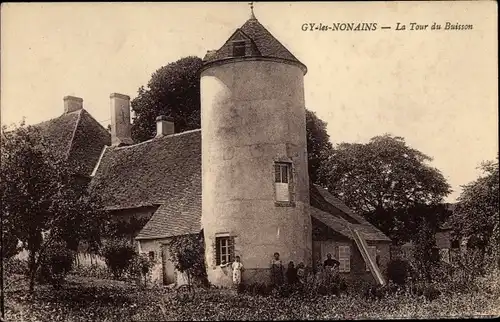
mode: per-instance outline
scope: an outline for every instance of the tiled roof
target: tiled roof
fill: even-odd
[[[91,184],[94,191],[100,195],[107,209],[118,209],[133,208],[150,205],[169,205],[161,208],[153,216],[151,220],[156,220],[159,215],[170,209],[181,212],[187,200],[192,203],[201,193],[201,130],[194,130],[149,140],[135,145],[122,147],[108,147],[102,156],[101,160]]]
[[[74,133],[71,147],[68,158],[70,162],[78,168],[79,173],[90,176],[99,158],[103,148],[111,144],[111,134],[89,114],[86,110],[82,109],[80,114],[80,118]]]
[[[56,118],[34,125],[41,133],[50,145],[53,153],[67,160],[76,167],[78,172],[83,175],[89,176],[99,157],[104,146],[111,143],[109,132],[101,125],[84,109],[62,115]]]
[[[255,18],[252,18],[247,21],[239,28],[232,35],[221,48],[215,51],[209,51],[204,58],[204,63],[210,63],[216,61],[232,58],[231,42],[234,40],[248,39],[250,42],[250,57],[262,57],[283,59],[304,65],[284,46]]]
[[[71,145],[73,139],[73,135],[79,121],[82,109],[74,112],[62,115],[56,118],[34,125],[34,127],[38,128],[45,139],[50,145],[52,152],[62,158],[67,158]]]
[[[201,228],[201,130],[195,130],[157,138],[131,146],[123,147],[108,147],[103,154],[101,160],[91,184],[95,191],[101,195],[107,209],[127,209],[150,205],[159,205],[159,207],[138,235],[136,239],[150,239],[163,238],[200,232]],[[350,237],[346,220],[363,233],[367,240],[390,241],[387,237],[370,224],[362,217],[353,212],[339,200],[320,187],[311,185],[311,215],[340,234]]]
[[[361,216],[353,211],[340,200],[332,195],[325,189],[317,185],[311,184],[310,189],[311,216],[322,222],[337,232],[347,237],[352,238],[351,234],[348,227],[349,225],[354,229],[356,229],[362,233],[367,240],[378,241],[391,241],[389,238],[374,226]]]

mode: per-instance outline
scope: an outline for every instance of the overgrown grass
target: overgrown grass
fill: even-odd
[[[419,318],[494,316],[500,315],[500,273],[496,272],[479,280],[477,290],[464,293],[444,293],[432,302],[421,296],[413,295],[407,292],[393,293],[380,299],[366,299],[363,295],[356,292],[343,293],[339,296],[329,295],[304,296],[300,294],[293,294],[287,297],[243,294],[238,295],[231,291],[215,289],[197,290],[195,300],[185,303],[179,302],[174,292],[162,287],[144,289],[127,282],[75,276],[71,275],[62,289],[56,290],[49,286],[38,286],[33,297],[28,296],[26,282],[17,275],[17,282],[12,283],[12,276],[7,284],[6,295],[7,321],[106,321],[197,320],[278,320],[303,319],[307,320],[328,319],[368,319]]]

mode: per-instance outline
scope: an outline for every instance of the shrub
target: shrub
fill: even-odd
[[[19,258],[17,258],[12,257],[4,261],[4,271],[6,275],[14,275],[12,274],[27,275],[28,273],[28,264],[27,260],[17,259]]]
[[[271,285],[267,285],[263,283],[254,283],[247,285],[243,285],[243,289],[242,291],[250,294],[253,295],[268,296],[272,294],[273,288]]]
[[[441,295],[441,291],[436,288],[433,284],[431,284],[424,282],[419,282],[412,284],[409,289],[410,289],[410,293],[417,296],[424,296],[427,300],[432,301],[436,299]]]
[[[366,299],[368,299],[375,300],[373,299],[379,300],[396,293],[400,291],[401,289],[400,285],[394,283],[390,281],[386,284],[382,286],[383,285],[365,285],[363,289],[363,294]]]
[[[347,284],[345,280],[341,275],[324,271],[315,275],[313,279],[307,279],[305,283],[298,285],[298,290],[302,293],[308,296],[325,295],[339,295],[347,290]]]
[[[404,285],[406,282],[408,277],[411,270],[408,261],[401,259],[392,260],[388,263],[387,270],[387,279],[399,285]]]
[[[48,282],[55,288],[59,288],[64,280],[65,277],[72,269],[76,253],[74,251],[70,250],[62,243],[55,243],[48,247],[40,261],[40,267],[38,276],[39,282]]]
[[[122,277],[124,272],[126,272],[130,267],[136,253],[134,246],[124,239],[113,239],[104,243],[104,246],[101,250],[101,254],[104,258],[107,266],[112,273],[115,279],[118,279]]]
[[[86,266],[83,265],[76,267],[73,269],[73,273],[76,275],[84,277],[90,277],[95,278],[106,279],[111,278],[110,272],[106,267],[99,265],[94,265]]]
[[[130,272],[132,276],[136,277],[139,281],[144,280],[144,286],[147,286],[147,282],[151,279],[150,272],[151,274],[151,269],[154,265],[155,261],[150,259],[146,254],[138,254],[133,258],[132,263],[130,267]]]

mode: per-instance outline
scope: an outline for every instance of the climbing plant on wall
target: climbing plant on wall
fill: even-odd
[[[181,273],[186,274],[186,275],[189,286],[194,282],[205,284],[208,284],[204,257],[204,241],[203,234],[201,231],[199,234],[185,235],[173,237],[168,245],[170,255],[170,259],[173,263],[176,269]]]

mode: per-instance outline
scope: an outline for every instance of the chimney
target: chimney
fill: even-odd
[[[130,98],[129,96],[117,93],[113,93],[110,95],[111,115],[111,140],[112,146],[116,146],[129,145],[133,144],[131,137],[130,110]]]
[[[173,118],[164,116],[165,115],[161,115],[156,118],[156,129],[157,129],[156,133],[156,137],[159,137],[173,134],[175,133],[174,128],[174,122]]]
[[[78,97],[70,96],[66,96],[63,98],[64,104],[64,114],[66,114],[77,111],[83,108],[83,99]]]

